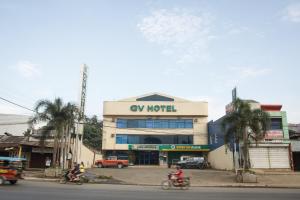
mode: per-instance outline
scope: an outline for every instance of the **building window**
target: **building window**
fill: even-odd
[[[119,144],[193,144],[193,135],[133,135],[117,134],[116,139],[116,143]]]
[[[128,144],[128,136],[127,135],[123,135],[117,134],[116,139],[116,144]]]
[[[146,128],[153,128],[154,127],[153,122],[153,120],[151,119],[147,119],[146,122]],[[137,128],[138,128],[138,127],[137,126]]]
[[[117,128],[127,128],[127,120],[125,119],[117,119]]]
[[[214,134],[214,143],[217,144],[218,142],[218,135],[216,134]]]
[[[273,130],[282,130],[282,118],[271,118],[271,124],[270,129]]]
[[[192,129],[193,127],[193,120],[191,119],[179,119],[181,120],[173,119],[126,119],[117,119],[117,123],[116,124],[117,128],[145,128],[168,129]]]
[[[190,119],[186,119],[185,122],[185,128],[193,128],[193,120]]]

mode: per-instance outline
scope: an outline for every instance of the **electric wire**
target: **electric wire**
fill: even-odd
[[[26,107],[14,102],[2,97],[0,97],[0,99],[14,105],[19,107],[30,111],[35,113],[37,111],[35,111],[31,109]]]

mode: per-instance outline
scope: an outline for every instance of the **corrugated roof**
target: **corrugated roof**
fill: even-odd
[[[40,142],[38,141],[30,141],[29,142],[28,137],[22,136],[12,136],[0,135],[0,147],[16,146],[20,145],[33,146],[40,146]],[[54,147],[53,142],[45,142],[45,147]]]

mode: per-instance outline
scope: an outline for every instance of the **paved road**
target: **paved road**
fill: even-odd
[[[299,199],[300,193],[300,189],[265,189],[251,188],[253,189],[245,188],[192,188],[187,191],[176,190],[168,191],[163,191],[158,187],[149,187],[118,185],[97,185],[87,184],[79,186],[71,184],[63,185],[52,182],[41,182],[21,181],[20,183],[14,186],[8,185],[0,186],[0,200],[30,200],[34,199],[41,200],[91,200],[95,199],[99,200],[151,200],[155,199],[164,200],[183,200],[181,199],[189,200],[198,199],[211,200],[215,199],[230,200],[246,200],[250,199],[261,200],[259,199],[268,200],[282,200]]]

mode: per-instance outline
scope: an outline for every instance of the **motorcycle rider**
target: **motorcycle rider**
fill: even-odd
[[[183,171],[179,165],[177,165],[176,168],[176,172],[172,174],[176,177],[176,179],[177,183],[182,184],[183,183],[183,179],[184,175]]]
[[[68,176],[70,181],[72,181],[76,178],[77,174],[81,173],[80,172],[80,170],[79,163],[78,165],[75,161],[73,164],[73,169],[70,171]]]
[[[85,167],[83,162],[81,162],[80,167],[80,172],[81,174],[85,172]]]

